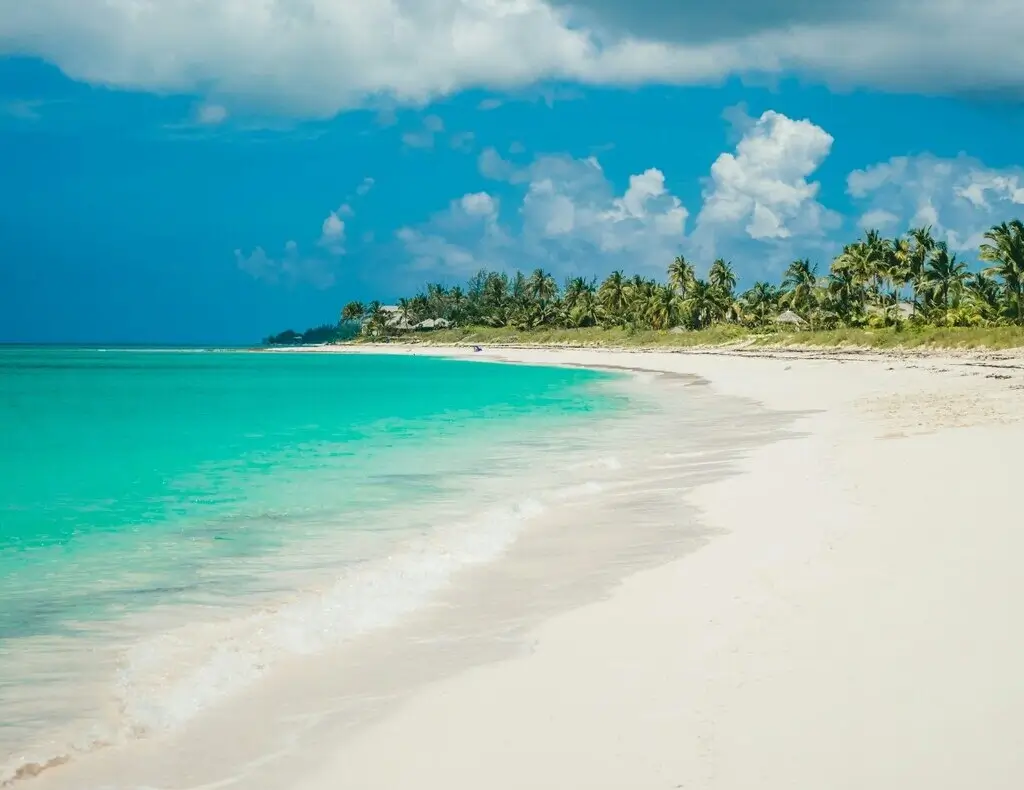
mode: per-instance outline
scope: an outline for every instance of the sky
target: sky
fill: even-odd
[[[982,234],[993,223],[1024,216],[1024,19],[1015,0],[872,0],[843,4],[788,0],[375,0],[0,0],[0,342],[252,343],[272,332],[335,321],[344,302],[409,296],[428,282],[461,284],[478,269],[545,269],[558,276],[602,277],[615,269],[661,277],[674,255],[684,254],[703,272],[717,256],[732,261],[743,288],[760,279],[777,279],[792,259],[807,257],[825,267],[842,246],[870,226],[891,235],[925,223],[970,261]]]

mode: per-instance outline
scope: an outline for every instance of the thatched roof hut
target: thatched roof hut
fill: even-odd
[[[421,330],[446,329],[450,327],[450,323],[447,319],[441,318],[435,319],[426,319],[416,324],[414,329]]]
[[[806,323],[804,319],[794,312],[790,310],[786,310],[774,319],[779,323],[795,326],[799,326]]]

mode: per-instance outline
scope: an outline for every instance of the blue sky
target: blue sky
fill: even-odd
[[[460,282],[481,266],[601,276],[616,268],[659,276],[674,254],[685,253],[704,269],[716,255],[732,260],[744,284],[777,275],[794,256],[826,261],[865,224],[893,233],[924,222],[968,257],[989,224],[1024,214],[1024,177],[1018,142],[1024,138],[1022,24],[1006,0],[967,10],[961,0],[871,0],[850,11],[798,0],[680,3],[669,13],[651,1],[425,0],[415,4],[345,0],[268,0],[263,3],[153,0],[144,12],[128,0],[0,0],[0,267],[0,340],[28,342],[253,342],[271,331],[333,321],[348,299],[392,299],[429,281]]]

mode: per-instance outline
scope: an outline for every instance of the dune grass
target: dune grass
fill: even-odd
[[[391,342],[442,345],[478,344],[483,345],[542,345],[584,347],[686,348],[703,347],[758,346],[897,349],[1001,349],[1024,348],[1024,326],[998,326],[965,328],[905,325],[899,328],[845,328],[818,331],[783,329],[755,330],[730,325],[716,325],[708,329],[675,333],[649,330],[631,331],[620,328],[605,328],[517,330],[505,327],[466,327],[425,333],[409,333],[393,338]]]

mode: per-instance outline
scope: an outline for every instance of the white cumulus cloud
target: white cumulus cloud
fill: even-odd
[[[420,273],[426,271],[441,276],[453,276],[462,280],[481,268],[505,268],[505,256],[511,242],[498,222],[499,201],[485,191],[465,195],[451,202],[447,210],[436,215],[429,221],[417,227],[403,227],[396,232],[396,237],[410,259],[413,271]]]
[[[311,253],[305,253],[296,240],[287,240],[281,255],[270,255],[263,246],[257,246],[247,253],[240,249],[234,251],[236,264],[239,269],[256,279],[270,283],[303,284],[322,289],[330,287],[335,282],[337,269],[347,252],[346,247],[348,225],[345,218],[351,218],[356,215],[351,203],[345,202],[338,209],[330,211],[320,224],[320,232]],[[375,185],[374,178],[367,177],[360,182],[354,191],[357,197],[365,196]],[[372,240],[364,236],[364,244]]]
[[[479,192],[464,195],[459,202],[461,208],[468,216],[478,216],[490,219],[495,219],[497,215],[497,200],[485,192]]]
[[[257,0],[0,0],[0,54],[37,56],[53,63],[76,80],[134,90],[198,93],[227,110],[245,106],[322,117],[382,96],[417,105],[468,88],[516,89],[546,80],[611,85],[655,82],[686,84],[717,80],[729,74],[797,72],[842,83],[939,91],[1020,91],[1024,86],[1024,19],[1017,0],[897,0],[839,4],[794,0],[731,0],[712,4],[611,0]]]
[[[840,216],[819,202],[819,184],[811,178],[829,154],[834,138],[809,120],[795,120],[771,111],[738,125],[743,131],[734,151],[721,154],[711,166],[693,231],[687,236],[688,210],[668,188],[664,172],[653,166],[630,176],[626,188],[618,193],[596,157],[542,156],[523,166],[506,159],[493,149],[485,149],[478,157],[479,172],[518,194],[515,214],[491,211],[491,197],[485,193],[465,195],[422,226],[404,229],[399,237],[421,267],[464,274],[482,266],[512,269],[542,266],[560,274],[602,275],[617,268],[660,275],[674,256],[682,252],[706,267],[717,255],[745,263],[744,274],[760,275],[783,266],[798,255],[825,256],[837,246],[832,234],[841,224]]]
[[[946,241],[954,250],[974,251],[981,242],[984,232],[993,225],[1010,219],[1024,217],[1024,168],[993,169],[976,159],[964,154],[951,158],[940,158],[927,154],[913,157],[897,157],[848,174],[847,192],[864,210],[862,225],[899,232],[913,226],[932,225],[937,237]],[[890,219],[884,228],[878,218]]]
[[[834,138],[809,120],[794,120],[774,111],[767,111],[757,119],[742,125],[745,130],[734,153],[724,152],[715,161],[705,185],[703,206],[697,218],[693,240],[695,248],[705,257],[726,256],[750,249],[749,240],[771,244],[764,253],[774,263],[790,257],[797,248],[813,248],[815,240],[823,241],[829,232],[839,224],[840,218],[817,200],[821,185],[810,178],[830,153]]]
[[[678,198],[667,190],[663,173],[654,167],[630,177],[628,187],[618,195],[595,158],[578,159],[568,156],[542,156],[522,168],[504,160],[492,150],[480,158],[482,173],[514,187],[519,192],[515,211],[502,218],[497,198],[486,192],[465,194],[421,226],[399,230],[398,237],[418,269],[431,269],[438,273],[464,276],[482,267],[511,270],[541,266],[561,276],[572,274],[601,274],[619,267],[660,271],[683,244],[687,211]]]
[[[339,215],[341,213],[350,213],[351,209],[345,204],[338,212],[333,211],[324,219],[321,228],[320,246],[324,247],[333,255],[343,255],[345,251],[344,246],[346,225]]]

